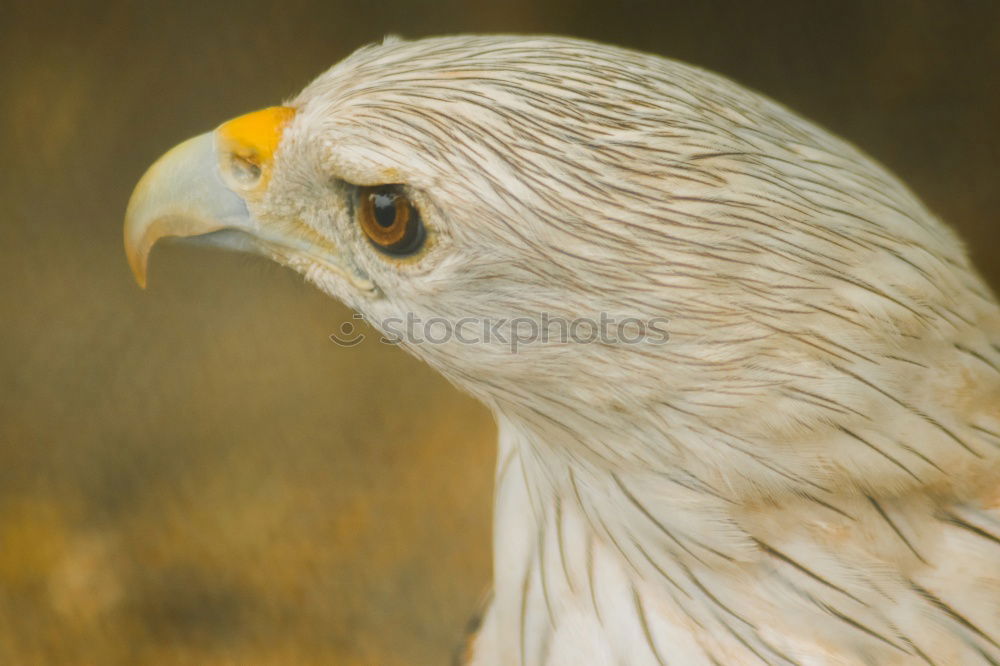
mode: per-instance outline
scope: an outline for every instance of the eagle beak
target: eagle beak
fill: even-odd
[[[202,236],[229,230],[244,233],[217,244],[230,245],[244,244],[259,231],[257,222],[250,213],[247,204],[261,197],[270,179],[274,155],[279,145],[285,127],[295,114],[289,107],[272,107],[239,117],[222,125],[214,131],[189,139],[167,152],[146,171],[133,192],[127,207],[124,229],[124,243],[129,264],[138,284],[145,288],[148,256],[155,242],[161,238]]]

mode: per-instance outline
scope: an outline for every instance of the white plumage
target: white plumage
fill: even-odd
[[[156,237],[212,232],[214,242],[253,249],[295,268],[322,289],[365,314],[377,327],[408,313],[426,319],[597,318],[599,314],[669,320],[667,344],[531,344],[514,353],[503,343],[408,345],[408,349],[494,410],[500,429],[495,518],[495,591],[482,628],[470,648],[473,666],[777,664],[1000,664],[1000,311],[957,239],[898,180],[861,152],[774,103],[716,75],[662,58],[577,40],[511,37],[450,37],[365,47],[318,78],[292,101],[273,153],[257,157],[264,178],[246,187],[227,178],[228,143],[215,144],[221,182],[246,203],[243,219],[178,224],[178,168],[153,167],[131,203],[125,236],[137,272]],[[402,187],[427,227],[427,242],[411,256],[391,257],[373,247],[357,224],[357,187],[390,184]]]

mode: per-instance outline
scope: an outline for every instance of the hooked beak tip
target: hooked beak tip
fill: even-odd
[[[141,289],[145,290],[147,286],[147,259],[145,254],[141,254],[127,250],[128,254],[128,262],[136,283]]]

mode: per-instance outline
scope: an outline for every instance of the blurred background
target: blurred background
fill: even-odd
[[[259,260],[180,246],[157,247],[147,293],[133,285],[121,248],[121,222],[129,192],[147,165],[173,144],[244,112],[280,102],[355,48],[391,32],[409,37],[467,31],[561,33],[617,43],[700,64],[762,91],[855,142],[899,174],[940,215],[960,230],[993,285],[999,282],[997,211],[1000,203],[1000,2],[721,2],[522,0],[489,3],[320,0],[58,3],[0,0],[0,506],[0,664],[445,664],[488,586],[494,426],[486,411],[399,350],[371,342],[345,350],[327,339],[351,314],[287,271]]]

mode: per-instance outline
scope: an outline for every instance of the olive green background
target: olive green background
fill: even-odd
[[[409,37],[466,31],[562,33],[610,41],[698,63],[765,92],[859,144],[902,176],[934,210],[961,230],[984,273],[999,282],[997,212],[1000,207],[1000,2],[512,2],[280,1],[59,4],[0,1],[0,632],[0,664],[444,664],[488,585],[493,426],[487,412],[397,349],[369,341],[354,349],[338,348],[326,338],[351,314],[289,272],[259,260],[174,245],[155,251],[147,293],[133,285],[121,248],[121,218],[131,188],[147,165],[172,144],[238,114],[282,101],[354,48],[390,32]]]

